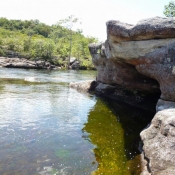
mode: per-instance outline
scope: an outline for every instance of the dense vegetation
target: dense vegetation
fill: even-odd
[[[166,17],[175,17],[175,2],[174,1],[170,1],[168,5],[165,5],[164,10],[164,12],[163,12]]]
[[[60,23],[50,26],[40,22],[37,20],[24,21],[20,20],[9,20],[5,18],[0,18],[0,56],[7,56],[10,52],[15,53],[20,57],[31,59],[40,59],[45,60],[64,67],[67,65],[68,59],[70,52],[70,38],[72,41],[71,56],[76,57],[79,61],[81,67],[88,68],[94,68],[91,61],[91,57],[88,48],[88,44],[98,40],[92,37],[84,37],[81,30],[73,31],[70,29],[62,26]]]

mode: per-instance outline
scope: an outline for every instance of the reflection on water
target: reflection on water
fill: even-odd
[[[5,175],[88,175],[93,174],[97,175],[102,174],[109,175],[113,174],[122,175],[137,175],[140,171],[139,162],[134,161],[139,153],[137,149],[138,145],[134,140],[138,141],[138,132],[146,126],[140,126],[136,130],[133,127],[137,127],[138,123],[134,124],[132,118],[136,118],[140,123],[139,116],[143,113],[126,108],[118,104],[111,103],[110,105],[92,95],[82,94],[68,87],[68,83],[71,82],[93,79],[95,76],[95,72],[87,71],[57,71],[35,70],[9,69],[0,68],[0,174]],[[132,122],[132,127],[130,127],[130,122]]]
[[[126,172],[128,171],[126,167],[127,167],[126,163],[127,161],[125,153],[123,147],[124,149],[124,141],[123,136],[124,132],[120,124],[111,110],[100,100],[98,100],[94,110],[91,111],[88,118],[88,122],[86,123],[84,128],[83,130],[89,133],[90,133],[89,138],[92,143],[96,145],[96,148],[94,148],[94,152],[97,160],[99,164],[98,168],[99,169],[94,172],[94,174],[99,174],[103,173],[110,174],[114,174],[122,172],[123,174],[127,174]]]
[[[83,129],[84,134],[87,135],[86,139],[87,139],[96,146],[93,150],[98,164],[98,169],[93,172],[94,175],[104,174],[109,175],[113,174],[116,175],[139,175],[141,172],[140,157],[140,153],[138,150],[140,140],[139,135],[140,131],[146,126],[150,119],[153,115],[150,113],[137,109],[129,108],[128,106],[119,104],[114,102],[108,103],[102,100],[98,99],[93,110],[90,111],[88,118],[88,120]]]
[[[66,174],[74,175],[91,174],[92,171],[96,169],[97,165],[91,163],[95,161],[95,157],[91,151],[93,145],[82,138],[82,130],[83,125],[87,120],[88,113],[96,102],[94,97],[81,94],[72,89],[68,89],[68,83],[72,81],[78,81],[95,78],[95,72],[80,72],[73,71],[69,72],[53,71],[52,72],[48,71],[24,70],[18,69],[0,69],[0,141],[0,174],[5,175],[39,175]],[[36,77],[30,79],[24,77]]]

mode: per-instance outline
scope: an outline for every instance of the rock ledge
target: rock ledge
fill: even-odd
[[[135,25],[126,24],[119,21],[109,21],[106,23],[107,27],[107,39],[105,43],[91,44],[89,47],[93,62],[98,72],[96,80],[97,80],[97,84],[103,83],[95,89],[103,95],[110,95],[114,97],[114,94],[118,94],[117,98],[121,97],[124,93],[125,96],[124,101],[128,95],[128,97],[140,97],[134,100],[139,104],[148,99],[148,103],[152,102],[155,108],[158,112],[153,119],[149,127],[140,134],[143,141],[143,152],[147,166],[143,170],[142,175],[146,175],[150,174],[155,175],[175,175],[175,92],[175,18],[166,18],[156,17],[154,18],[146,19],[139,22]]]

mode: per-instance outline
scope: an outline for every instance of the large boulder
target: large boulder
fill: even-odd
[[[111,21],[107,22],[107,27],[108,37],[106,43],[93,44],[89,46],[89,49],[93,58],[93,62],[97,69],[98,73],[97,77],[97,81],[104,83],[113,84],[117,84],[127,88],[151,93],[155,93],[161,90],[161,99],[175,101],[175,66],[174,68],[175,62],[175,37],[175,31],[175,22],[174,18],[157,18],[140,21],[136,26],[127,25],[117,21]]]
[[[99,92],[99,88],[103,93],[105,88],[110,87],[117,87],[110,89],[115,92],[110,96],[122,99],[120,94],[124,94],[123,100],[127,100],[127,95],[135,97],[139,95],[140,99],[136,98],[138,103],[148,102],[149,104],[153,98],[154,100],[154,107],[158,112],[152,121],[149,127],[140,134],[144,145],[143,148],[143,154],[146,162],[142,175],[146,175],[150,174],[155,175],[174,175],[175,173],[175,125],[175,18],[167,18],[155,17],[138,22],[135,26],[117,21],[109,21],[106,23],[107,27],[107,39],[104,43],[90,44],[89,49],[92,56],[92,60],[97,70],[97,83],[106,84],[97,88]],[[125,89],[122,91],[119,89]]]
[[[107,30],[108,40],[112,40],[116,42],[129,41],[143,40],[158,39],[171,38],[175,38],[175,18],[170,18],[154,17],[156,18],[151,18],[142,20],[140,21],[135,25],[128,24],[117,21],[112,20],[107,22],[106,24],[107,26]]]
[[[72,82],[69,84],[69,88],[70,87],[77,90],[77,91],[84,92],[94,91],[96,86],[96,81],[92,80],[85,80],[87,81],[76,82]]]

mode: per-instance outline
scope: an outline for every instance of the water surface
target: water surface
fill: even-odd
[[[37,70],[9,69],[1,68],[0,71],[0,160],[0,174],[5,175],[77,175],[104,174],[109,175],[113,174],[122,175],[140,174],[140,162],[139,153],[137,148],[138,144],[139,131],[146,125],[144,120],[139,128],[137,122],[133,123],[132,118],[144,117],[145,112],[134,109],[130,109],[125,106],[118,104],[110,103],[99,98],[91,94],[82,94],[73,89],[69,88],[68,84],[72,82],[95,79],[96,71],[59,71]],[[135,131],[134,127],[138,128]]]

